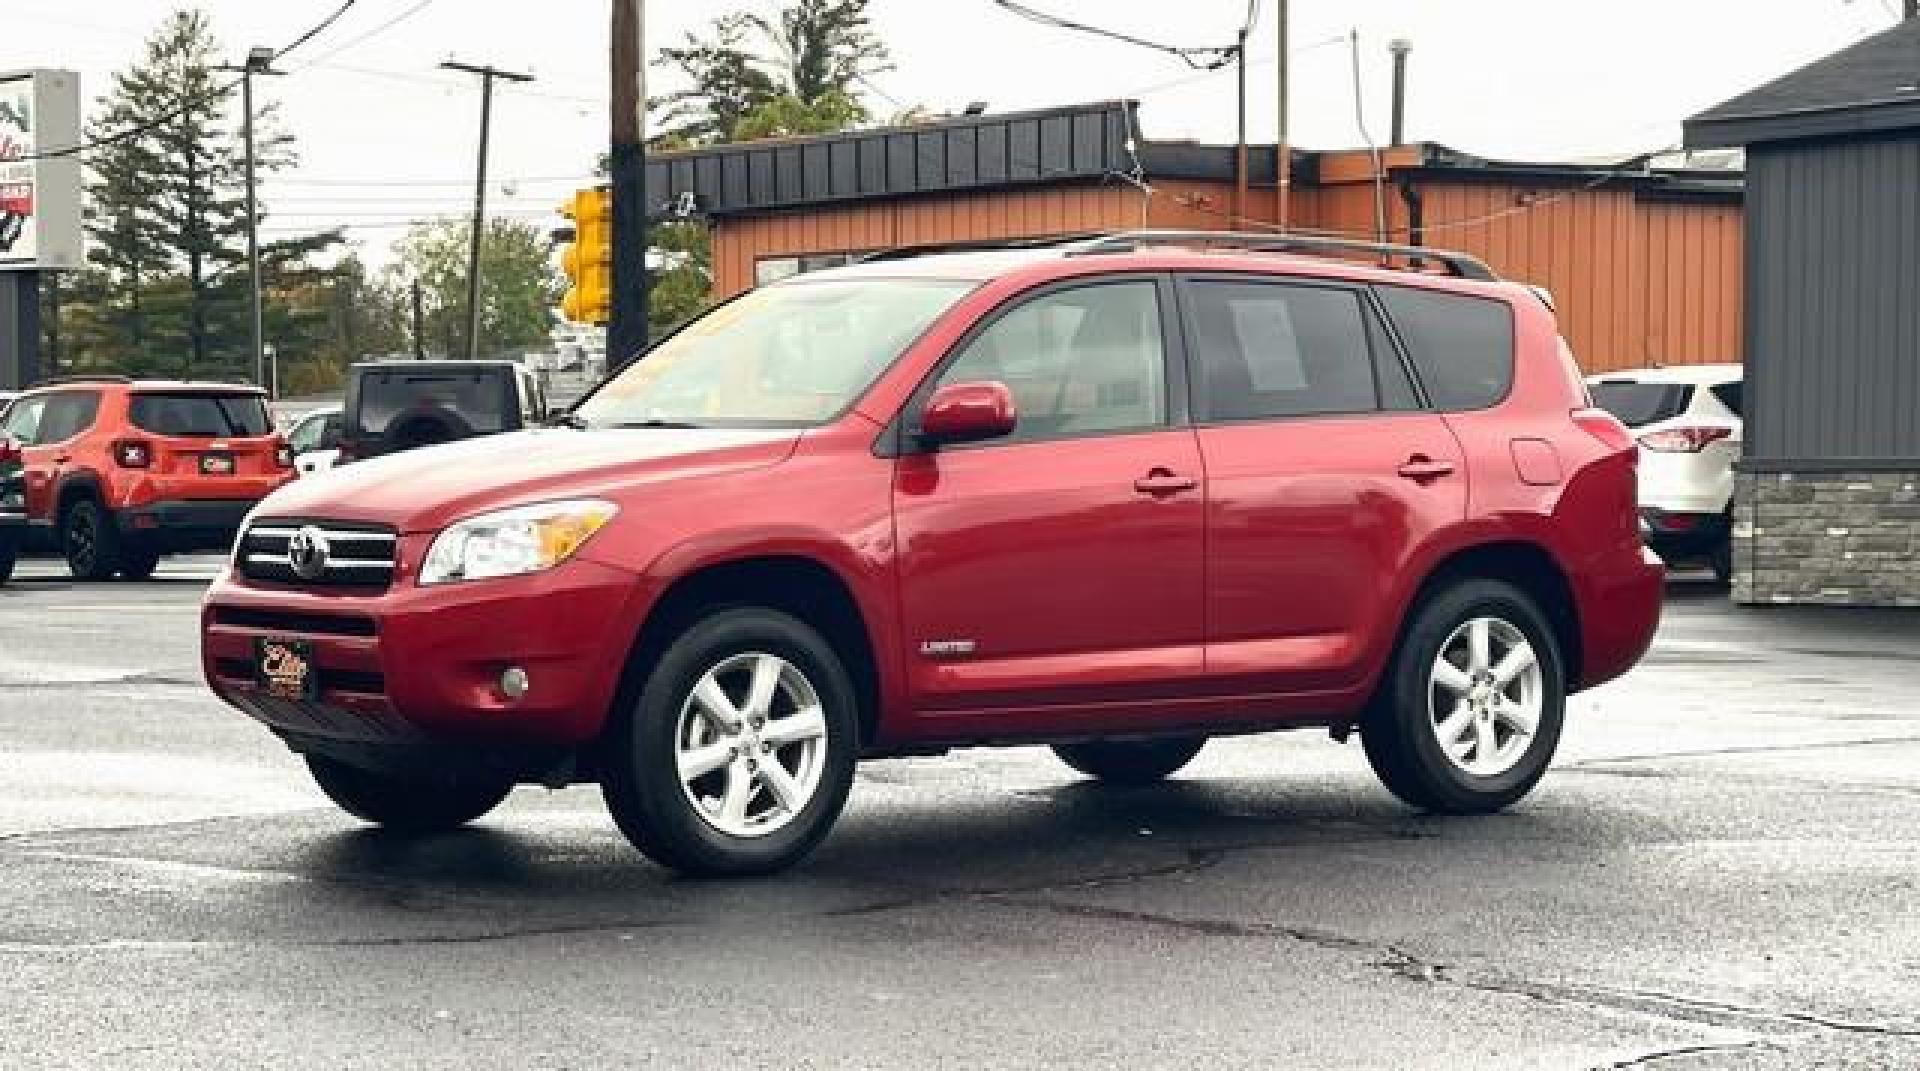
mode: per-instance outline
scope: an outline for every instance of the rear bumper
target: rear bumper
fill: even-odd
[[[1582,647],[1581,673],[1572,690],[1585,690],[1624,674],[1639,662],[1649,648],[1660,621],[1666,573],[1664,563],[1644,548],[1634,548],[1634,554],[1610,554],[1605,562],[1597,562],[1577,574],[1576,595],[1579,600]]]
[[[257,504],[257,500],[156,501],[141,506],[115,511],[116,523],[123,537],[141,539],[171,550],[225,549],[231,547],[245,516]]]
[[[534,767],[600,736],[649,596],[636,575],[579,559],[541,575],[419,588],[403,565],[424,555],[424,540],[405,536],[400,549],[403,571],[386,593],[369,594],[311,591],[241,581],[227,573],[210,588],[202,615],[202,671],[218,696],[275,731],[298,750],[319,751],[365,767],[422,761],[523,761]],[[255,681],[256,641],[268,637],[301,640],[310,646],[318,694],[311,700],[276,699]],[[509,666],[525,669],[533,687],[519,700],[509,699],[498,686]]]
[[[1724,512],[1695,512],[1673,511],[1644,507],[1640,510],[1642,536],[1647,545],[1663,558],[1670,560],[1689,558],[1709,554],[1724,544],[1730,537],[1731,523]]]

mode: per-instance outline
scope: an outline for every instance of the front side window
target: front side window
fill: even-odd
[[[996,380],[1010,389],[1016,401],[1017,425],[1013,435],[993,441],[1003,443],[1152,428],[1164,425],[1167,418],[1166,367],[1157,284],[1141,280],[1075,287],[1034,298],[1004,314],[973,339],[940,376],[939,385]]]
[[[1193,334],[1201,379],[1200,402],[1204,419],[1226,421],[1374,411],[1378,402],[1363,305],[1356,291],[1278,283],[1198,280],[1187,284],[1193,312]]]
[[[978,284],[944,280],[868,279],[788,283],[750,292],[701,316],[626,368],[578,406],[573,414],[590,427],[685,425],[705,427],[802,427],[822,423],[842,412],[943,313]]]
[[[136,393],[130,401],[129,417],[134,426],[157,435],[192,438],[260,437],[269,434],[272,425],[262,397],[251,394],[176,391]]]
[[[94,391],[57,393],[47,397],[45,407],[39,421],[37,442],[44,444],[66,442],[88,430],[93,424],[99,408],[99,394]]]

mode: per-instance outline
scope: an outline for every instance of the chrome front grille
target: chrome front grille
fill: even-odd
[[[241,538],[236,551],[236,568],[247,579],[296,586],[384,588],[391,584],[396,570],[397,536],[390,527],[343,522],[264,519],[249,527]]]

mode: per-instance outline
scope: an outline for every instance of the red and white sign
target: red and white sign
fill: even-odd
[[[80,143],[80,104],[78,75],[70,71],[32,70],[0,74],[0,270],[73,269],[82,265],[81,190],[81,160],[73,148]]]

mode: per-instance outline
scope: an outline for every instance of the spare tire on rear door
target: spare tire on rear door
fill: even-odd
[[[407,413],[395,419],[383,437],[383,453],[398,452],[462,439],[473,435],[473,430],[466,420],[452,410],[436,407]]]

